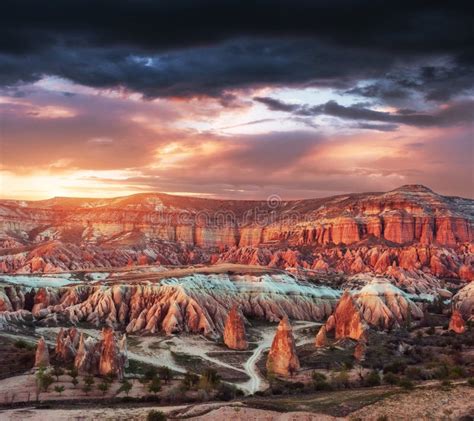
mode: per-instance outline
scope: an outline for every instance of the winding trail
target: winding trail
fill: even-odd
[[[268,382],[258,373],[257,364],[263,352],[271,347],[271,345],[275,332],[275,326],[271,326],[266,328],[261,332],[262,338],[258,346],[254,349],[253,353],[246,362],[244,366],[245,371],[251,380],[239,385],[242,388],[246,390],[248,394],[252,394],[260,390],[263,390],[268,387]],[[315,322],[294,322],[293,331],[295,332],[302,329],[322,324]],[[314,341],[313,339],[308,340],[296,340],[299,345]]]

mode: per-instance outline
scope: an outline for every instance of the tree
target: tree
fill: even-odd
[[[199,388],[203,389],[207,391],[213,389],[218,385],[220,381],[220,377],[217,372],[217,371],[211,368],[206,368],[203,372],[199,381]]]
[[[192,388],[198,384],[199,380],[199,376],[194,373],[187,371],[189,372],[186,372],[182,381],[182,385],[185,390],[188,390]]]
[[[37,395],[42,391],[46,392],[51,384],[55,382],[51,374],[45,372],[44,368],[40,368],[36,374],[36,381]]]
[[[158,372],[160,379],[164,381],[166,385],[173,378],[173,374],[170,368],[165,366],[162,366],[158,368]]]
[[[71,371],[70,369],[67,374],[73,379],[76,379],[78,376],[78,372],[77,368],[73,367],[72,369],[71,367]]]
[[[114,381],[116,377],[116,374],[112,372],[109,373],[104,376],[104,381],[110,384],[112,384]]]
[[[160,377],[155,376],[151,381],[148,387],[149,392],[150,392],[156,395],[161,389],[161,382],[159,378]]]
[[[82,388],[83,391],[87,396],[88,394],[92,389],[92,385],[88,384],[84,384]]]
[[[124,391],[127,397],[129,393],[132,388],[132,383],[127,380],[124,380],[121,385],[117,392],[117,394],[123,393]]]
[[[379,373],[375,370],[374,370],[367,376],[366,381],[366,385],[370,387],[379,386],[381,382],[381,381]]]
[[[152,366],[148,368],[147,369],[144,373],[144,376],[147,381],[151,381],[152,380],[156,377],[158,373],[158,369],[156,367]]]
[[[59,381],[59,376],[63,375],[64,374],[64,370],[60,367],[56,365],[53,367],[52,374],[56,377],[56,381]]]
[[[93,385],[95,382],[94,378],[91,376],[86,376],[84,379],[84,384],[82,388],[86,395],[93,389]]]
[[[102,392],[104,396],[106,394],[110,387],[110,383],[104,380],[98,385],[98,389]]]
[[[93,376],[87,376],[84,378],[84,382],[87,386],[88,385],[92,386],[95,382],[95,381]]]
[[[74,388],[76,388],[79,382],[77,378],[72,378],[71,383],[72,383]]]
[[[63,391],[64,393],[65,387],[61,385],[61,386],[58,385],[54,387],[55,392],[56,392],[60,395],[61,395]]]

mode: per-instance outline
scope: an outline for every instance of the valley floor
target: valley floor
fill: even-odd
[[[409,392],[403,392],[396,388],[383,387],[366,390],[352,390],[332,392],[321,392],[310,396],[273,398],[266,402],[275,409],[259,408],[258,400],[253,399],[227,403],[215,402],[191,405],[163,406],[145,406],[135,407],[118,405],[110,407],[91,407],[83,402],[84,408],[60,407],[53,409],[37,409],[33,407],[18,409],[0,410],[0,419],[9,421],[29,420],[33,421],[46,420],[145,420],[149,410],[159,410],[166,414],[169,419],[188,419],[204,421],[239,420],[272,421],[359,420],[375,421],[381,419],[394,420],[454,420],[465,416],[472,417],[474,413],[474,388],[463,385],[457,385],[449,389],[442,389],[437,386],[421,387]],[[363,407],[350,412],[351,406],[356,407]],[[345,411],[345,414],[337,415],[337,411]]]

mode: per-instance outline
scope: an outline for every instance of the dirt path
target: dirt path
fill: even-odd
[[[266,328],[261,332],[262,338],[258,345],[254,350],[253,353],[246,362],[244,366],[245,371],[250,379],[248,382],[238,385],[242,388],[247,391],[248,394],[252,394],[256,392],[267,388],[268,384],[264,378],[258,373],[257,364],[264,351],[270,348],[275,332],[275,326],[271,326]],[[302,329],[319,325],[321,323],[313,322],[294,322],[293,327],[294,333]],[[314,339],[306,339],[297,341],[299,345],[307,343]]]

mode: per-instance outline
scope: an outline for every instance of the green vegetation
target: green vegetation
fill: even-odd
[[[56,392],[60,395],[61,395],[63,391],[64,393],[65,387],[61,385],[60,387],[59,385],[54,387],[55,392]]]
[[[129,381],[125,379],[122,383],[119,389],[118,388],[117,394],[124,392],[128,398],[129,393],[132,388],[132,383]]]
[[[167,418],[163,412],[155,410],[151,410],[147,415],[147,421],[166,421]]]
[[[152,393],[156,396],[156,395],[161,389],[161,380],[159,379],[160,378],[156,376],[152,379],[151,379],[150,383],[148,386],[148,391]]]

